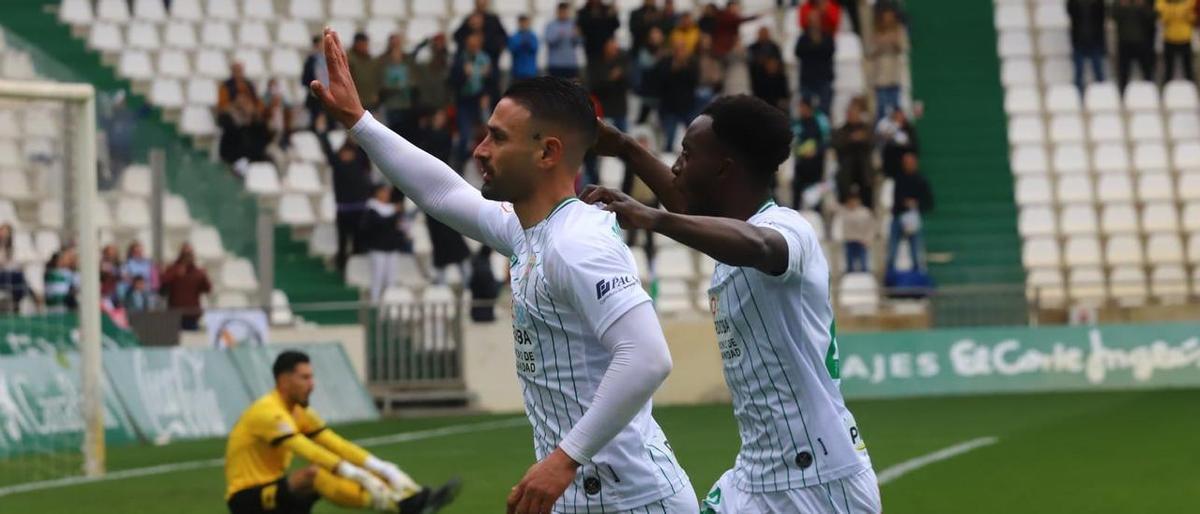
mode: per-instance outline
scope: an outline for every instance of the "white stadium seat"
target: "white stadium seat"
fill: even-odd
[[[1019,115],[1010,118],[1008,130],[1009,142],[1012,145],[1025,144],[1043,144],[1045,141],[1045,136],[1044,125],[1040,116],[1032,115]]]
[[[301,194],[286,194],[281,197],[279,203],[277,210],[277,214],[278,220],[282,223],[290,225],[299,225],[308,226],[316,223],[316,217],[312,207],[312,204],[307,195]]]
[[[1163,90],[1163,106],[1169,111],[1173,112],[1190,110],[1194,110],[1200,107],[1200,102],[1197,98],[1197,90],[1195,86],[1192,82],[1184,80],[1172,80],[1166,84]]]
[[[130,20],[130,16],[127,0],[97,0],[96,11],[96,18],[101,21],[106,21],[120,23],[125,23]]]
[[[256,80],[268,78],[269,73],[261,51],[247,49],[236,52],[236,60],[241,63],[245,74],[249,79]]]
[[[1148,295],[1145,272],[1141,267],[1129,266],[1121,266],[1113,269],[1109,279],[1109,296],[1115,300],[1118,304],[1124,307],[1130,307],[1144,305]]]
[[[292,18],[315,22],[325,21],[326,16],[322,0],[290,0],[289,10],[288,11]]]
[[[1170,115],[1168,126],[1168,130],[1171,140],[1176,141],[1191,141],[1200,140],[1200,117],[1194,112],[1176,112]]]
[[[1057,57],[1070,56],[1072,52],[1072,48],[1068,32],[1059,30],[1049,30],[1047,31],[1038,31],[1036,39],[1038,55],[1045,57]]]
[[[1113,235],[1108,238],[1105,245],[1105,257],[1106,261],[1109,266],[1135,265],[1140,265],[1144,262],[1142,245],[1141,240],[1137,235],[1122,234],[1120,235]]]
[[[1161,116],[1156,113],[1137,113],[1130,118],[1129,125],[1129,129],[1130,139],[1135,142],[1151,142],[1163,140],[1163,128]]]
[[[1166,304],[1178,304],[1185,303],[1188,293],[1187,283],[1188,279],[1183,267],[1178,265],[1155,266],[1151,275],[1151,294],[1160,302]]]
[[[1097,145],[1092,154],[1092,159],[1093,169],[1099,173],[1126,173],[1130,170],[1129,155],[1124,145]]]
[[[1056,239],[1052,237],[1043,237],[1041,238],[1031,238],[1025,241],[1022,250],[1022,259],[1023,265],[1027,268],[1057,268],[1061,266],[1061,259],[1059,245]]]
[[[219,234],[215,228],[205,225],[198,226],[193,226],[189,235],[188,240],[192,245],[196,253],[197,258],[204,260],[212,260],[224,258],[225,250]]]
[[[49,259],[54,252],[58,251],[61,247],[61,240],[57,232],[50,230],[40,230],[35,234],[34,241],[35,249],[40,257],[39,262],[43,262]]]
[[[150,196],[152,192],[152,183],[151,170],[148,166],[140,164],[134,164],[126,167],[120,174],[119,184],[121,192],[126,195],[146,198]]]
[[[118,66],[119,73],[124,77],[133,80],[150,80],[154,78],[154,70],[149,56],[146,52],[138,50],[126,50],[121,54]]]
[[[181,131],[188,135],[204,137],[215,134],[216,128],[212,113],[207,107],[195,105],[190,105],[183,109],[180,120],[180,125]]]
[[[252,20],[271,21],[277,21],[274,9],[274,2],[268,1],[254,1],[252,0],[243,2],[243,10],[242,14],[244,18]]]
[[[0,182],[4,187],[0,191],[0,197],[16,200],[22,200],[31,199],[36,196],[29,182],[25,172],[13,169],[0,169]]]
[[[1046,109],[1050,114],[1076,114],[1080,112],[1081,108],[1081,104],[1078,91],[1073,85],[1065,84],[1057,84],[1047,88],[1045,97]]]
[[[1097,305],[1103,303],[1106,297],[1105,281],[1103,271],[1095,267],[1087,267],[1070,270],[1068,280],[1071,300],[1082,304]]]
[[[1192,233],[1188,239],[1188,262],[1195,266],[1200,267],[1200,233]],[[1200,283],[1196,285],[1200,288]]]
[[[1179,176],[1179,195],[1181,200],[1188,201],[1193,201],[1200,200],[1200,170],[1181,173]]]
[[[214,49],[201,49],[196,53],[195,66],[195,70],[198,75],[209,78],[223,80],[228,78],[230,74],[230,67],[224,52]]]
[[[1002,79],[1002,83],[1005,87],[1024,86],[1033,86],[1037,84],[1037,71],[1032,60],[1026,59],[1008,59],[1003,62],[1001,74]]]
[[[1013,172],[1017,175],[1044,175],[1048,173],[1049,169],[1048,160],[1044,147],[1040,145],[1021,145],[1014,148],[1013,154],[1011,159]]]
[[[335,15],[339,17],[353,19],[364,19],[368,17],[364,0],[336,0],[336,6],[331,10],[330,14]]]
[[[1033,40],[1029,32],[1020,30],[1002,31],[998,42],[998,52],[1001,58],[1028,57],[1034,55]]]
[[[239,19],[240,15],[238,11],[238,0],[207,0],[207,14],[209,18],[230,21],[235,21]],[[256,3],[252,1],[246,3]],[[270,3],[268,2],[260,2],[263,3]]]
[[[270,48],[273,44],[272,38],[265,22],[259,21],[248,21],[237,24],[237,36],[240,45],[247,48],[254,48],[263,49]]]
[[[1015,87],[1006,89],[1005,98],[1005,110],[1009,115],[1024,114],[1039,114],[1041,107],[1041,97],[1036,88],[1032,87]]]
[[[1071,174],[1086,173],[1091,170],[1091,166],[1087,163],[1087,151],[1082,144],[1060,144],[1054,151],[1054,171],[1058,174]]]
[[[1125,139],[1124,127],[1120,115],[1113,113],[1107,113],[1105,114],[1098,114],[1091,117],[1089,123],[1089,140],[1094,143],[1124,143]]]
[[[303,60],[299,54],[294,50],[283,48],[276,48],[271,51],[269,59],[269,70],[273,75],[291,77],[299,77],[303,69]]]
[[[132,48],[147,50],[158,50],[161,46],[157,27],[152,22],[137,21],[130,24],[127,29],[126,44]]]
[[[293,162],[288,167],[284,182],[284,187],[288,192],[302,193],[310,195],[316,195],[321,193],[325,189],[321,182],[320,177],[315,166],[307,162]]]
[[[183,20],[197,22],[204,20],[205,16],[201,9],[200,0],[172,0],[170,8],[170,17],[177,20]]]
[[[1169,173],[1144,173],[1139,175],[1137,181],[1138,195],[1138,199],[1143,202],[1164,201],[1169,202],[1173,202],[1175,197],[1175,190]]]
[[[197,39],[195,29],[192,23],[184,21],[173,20],[167,23],[164,29],[163,34],[164,43],[167,47],[185,50],[191,50],[197,47]]]
[[[1053,235],[1057,234],[1057,229],[1055,226],[1055,221],[1054,210],[1042,205],[1036,205],[1036,207],[1029,207],[1022,209],[1016,220],[1016,227],[1021,236],[1026,238],[1035,237],[1039,235]]]
[[[1196,142],[1182,142],[1174,145],[1173,154],[1173,167],[1181,173],[1191,171],[1200,171],[1200,143]]]
[[[186,91],[187,103],[211,107],[215,106],[218,101],[218,87],[216,81],[211,79],[199,78],[187,80]]]
[[[1134,150],[1134,170],[1139,173],[1158,171],[1167,171],[1170,167],[1166,147],[1160,142],[1138,143]]]
[[[1105,203],[1114,203],[1129,202],[1133,200],[1133,185],[1127,175],[1115,174],[1106,174],[1100,176],[1097,188],[1097,197],[1100,202]]]
[[[310,254],[323,257],[331,257],[336,254],[337,246],[337,234],[335,225],[328,223],[320,223],[315,226],[309,240],[309,250]]]
[[[1029,14],[1025,5],[1018,3],[1012,4],[1003,4],[997,7],[994,18],[996,28],[1000,30],[1025,30],[1029,28]]]
[[[838,303],[840,307],[855,315],[872,315],[877,312],[879,304],[879,293],[875,278],[871,273],[861,272],[843,274],[839,284],[840,293]]]
[[[192,226],[192,219],[186,201],[181,197],[177,195],[167,195],[163,201],[163,222],[166,228],[171,229],[183,229]]]
[[[41,226],[54,229],[58,229],[62,227],[63,205],[59,202],[54,200],[39,202],[37,221]],[[12,204],[4,200],[0,200],[0,220],[5,220],[5,206],[12,210]],[[13,213],[11,218],[7,218],[11,221],[15,221],[15,211],[9,210]]]
[[[1064,262],[1067,267],[1097,266],[1101,265],[1101,246],[1098,238],[1094,236],[1088,235],[1086,236],[1077,236],[1071,237],[1066,240],[1063,253],[1064,257]]]
[[[283,46],[298,49],[308,49],[312,47],[311,38],[312,36],[303,21],[292,19],[283,19],[277,25],[275,42]]]
[[[119,52],[125,47],[124,42],[120,28],[117,25],[109,23],[96,23],[91,28],[88,39],[88,46],[93,49],[108,52]]]
[[[1069,205],[1064,207],[1061,213],[1059,226],[1062,234],[1066,236],[1083,235],[1095,235],[1098,231],[1098,225],[1094,208],[1090,205]]]
[[[1183,230],[1190,233],[1200,233],[1200,202],[1193,201],[1184,205],[1182,212]]]
[[[184,100],[182,88],[178,80],[170,79],[157,79],[152,82],[151,89],[148,96],[151,103],[163,108],[176,109],[182,108],[184,104]]]
[[[1093,189],[1092,181],[1090,176],[1085,174],[1079,174],[1075,175],[1067,175],[1060,178],[1057,185],[1057,192],[1056,197],[1058,202],[1064,204],[1078,203],[1085,204],[1090,204],[1094,202]]]
[[[1102,231],[1107,235],[1137,233],[1140,227],[1138,214],[1136,209],[1130,204],[1110,204],[1102,206],[1101,223]]]
[[[1060,307],[1065,299],[1064,285],[1061,271],[1057,269],[1032,269],[1027,274],[1027,297],[1031,300],[1035,300],[1038,306],[1047,307]]]
[[[1152,264],[1180,264],[1184,262],[1184,251],[1182,243],[1178,235],[1174,234],[1151,234],[1148,239],[1146,248],[1147,252],[1147,260]]]
[[[1069,58],[1059,57],[1048,57],[1043,59],[1039,68],[1041,75],[1041,81],[1044,85],[1061,84],[1073,84],[1072,62]]]
[[[11,234],[11,261],[19,265],[35,263],[40,261],[40,257],[38,253],[31,234],[23,231],[18,230]]]
[[[1046,3],[1039,3],[1036,7],[1032,17],[1034,21],[1035,25],[1038,29],[1064,29],[1069,28],[1070,22],[1067,16],[1067,12],[1063,5],[1057,2],[1050,2]]]
[[[326,157],[321,148],[321,144],[316,135],[310,131],[300,131],[292,134],[290,140],[292,147],[292,153],[300,159],[309,162],[322,164],[327,163]]]
[[[1052,116],[1049,133],[1051,142],[1056,144],[1067,143],[1081,143],[1085,140],[1083,122],[1081,117],[1077,115],[1065,114]]]
[[[1176,209],[1173,203],[1151,203],[1144,207],[1142,215],[1142,230],[1146,233],[1174,233],[1178,232],[1179,228],[1178,218]]]
[[[187,53],[181,50],[175,50],[169,49],[158,52],[157,63],[158,74],[163,77],[184,79],[192,76],[192,71]]]
[[[150,227],[151,221],[151,214],[146,200],[141,198],[126,197],[121,199],[116,203],[115,208],[116,213],[115,226],[119,228],[128,229],[141,229]]]
[[[1119,111],[1121,107],[1120,95],[1114,82],[1095,82],[1088,85],[1085,90],[1085,96],[1084,103],[1088,111],[1092,113],[1111,112]]]
[[[226,261],[221,268],[221,286],[227,289],[238,291],[255,291],[258,287],[258,281],[252,264],[247,260],[243,258],[235,258]]]
[[[89,0],[64,0],[59,6],[58,15],[60,21],[74,25],[86,25],[91,23],[94,18],[92,7],[92,2]]]
[[[331,222],[335,221],[336,215],[336,203],[332,191],[327,191],[319,198],[318,209],[318,220],[322,222]]]
[[[381,18],[393,18],[397,19],[407,16],[407,3],[403,2],[399,2],[392,0],[370,0],[370,10],[372,17],[376,19]]]
[[[1142,80],[1143,81],[1133,81],[1127,84],[1124,96],[1124,103],[1126,110],[1133,112],[1138,111],[1157,111],[1160,107],[1160,100],[1159,91],[1157,87],[1154,83]]]
[[[256,162],[250,164],[246,170],[245,177],[245,186],[246,190],[257,195],[272,196],[280,194],[281,190],[278,173],[273,163],[267,162]]]
[[[200,38],[202,45],[207,48],[212,48],[226,50],[231,50],[235,48],[235,42],[233,32],[229,24],[221,21],[207,21],[201,25]]]

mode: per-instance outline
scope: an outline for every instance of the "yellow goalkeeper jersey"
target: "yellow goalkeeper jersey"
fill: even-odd
[[[307,459],[328,469],[334,468],[341,459],[337,455],[314,443],[310,439],[325,430],[325,424],[311,407],[294,406],[290,411],[277,391],[272,391],[257,400],[244,411],[229,435],[225,455],[226,499],[239,490],[276,481],[284,475],[293,457],[294,450],[299,452]]]

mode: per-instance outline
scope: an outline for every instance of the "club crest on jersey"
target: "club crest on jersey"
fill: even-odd
[[[637,283],[637,278],[630,275],[623,275],[607,279],[601,279],[595,285],[596,295],[596,299],[602,302],[611,294],[629,288]]]
[[[709,295],[709,303],[710,311],[712,315],[716,316],[718,309],[718,297],[715,295]]]

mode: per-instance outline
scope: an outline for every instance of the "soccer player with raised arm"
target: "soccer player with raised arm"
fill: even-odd
[[[837,342],[829,293],[830,271],[814,230],[797,211],[774,204],[771,186],[776,169],[788,156],[792,135],[786,114],[757,98],[739,94],[718,99],[690,124],[683,140],[682,152],[670,169],[629,137],[602,123],[596,149],[599,154],[619,157],[657,194],[668,211],[651,208],[613,189],[591,188],[582,193],[584,201],[604,203],[622,225],[659,232],[718,260],[708,294],[726,381],[731,392],[742,445],[732,469],[723,474],[703,501],[702,513],[802,513],[861,514],[882,512],[879,490],[863,438],[840,393]]]
[[[459,488],[457,478],[435,490],[420,486],[394,464],[379,459],[328,429],[308,403],[314,384],[313,372],[308,356],[301,352],[284,350],[276,359],[273,368],[276,388],[255,401],[241,416],[230,433],[225,454],[226,500],[231,514],[308,514],[318,499],[325,498],[341,506],[405,514],[432,514],[453,500]],[[298,454],[313,465],[285,474],[294,454]]]
[[[584,155],[596,137],[595,111],[584,89],[564,79],[540,77],[517,82],[505,92],[487,123],[486,136],[473,152],[484,181],[481,193],[440,161],[386,128],[362,109],[337,35],[327,28],[324,41],[329,70],[329,86],[314,81],[311,86],[330,114],[345,126],[387,178],[429,215],[510,258],[515,366],[533,433],[537,461],[508,495],[508,514],[659,512],[693,514],[699,510],[695,494],[651,412],[651,396],[671,370],[670,355],[650,299],[641,287],[632,255],[619,236],[614,214],[575,200],[574,183]]]

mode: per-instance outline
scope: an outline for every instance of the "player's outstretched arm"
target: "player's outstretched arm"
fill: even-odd
[[[530,468],[521,482],[514,487],[508,499],[508,514],[519,514],[548,512],[574,478],[580,463],[587,462],[626,426],[649,400],[670,372],[672,365],[668,348],[652,304],[647,301],[633,307],[613,322],[599,340],[612,352],[612,358],[587,411],[550,455]]]
[[[320,99],[331,116],[350,129],[350,133],[390,182],[397,186],[424,211],[472,239],[482,240],[485,232],[478,215],[489,203],[479,192],[439,159],[423,151],[382,124],[362,108],[340,40],[333,30],[326,28],[324,34],[324,47],[329,73],[328,87],[315,80],[309,85],[314,93]]]
[[[618,221],[623,228],[640,228],[660,233],[730,266],[750,267],[772,275],[784,274],[789,264],[788,241],[776,230],[755,226],[743,221],[730,218],[684,215],[649,207],[614,189],[595,186],[589,186],[580,196],[585,203],[605,203],[605,209],[617,214]]]
[[[669,166],[661,161],[654,153],[611,125],[598,118],[598,137],[593,149],[598,155],[615,157],[621,159],[628,170],[632,170],[655,194],[666,209],[672,212],[685,212],[686,206],[682,196],[673,186],[674,175]]]
[[[396,491],[402,493],[415,493],[422,487],[413,480],[396,465],[378,458],[359,446],[343,438],[330,429],[325,428],[312,437],[315,442],[344,459],[381,477]]]

